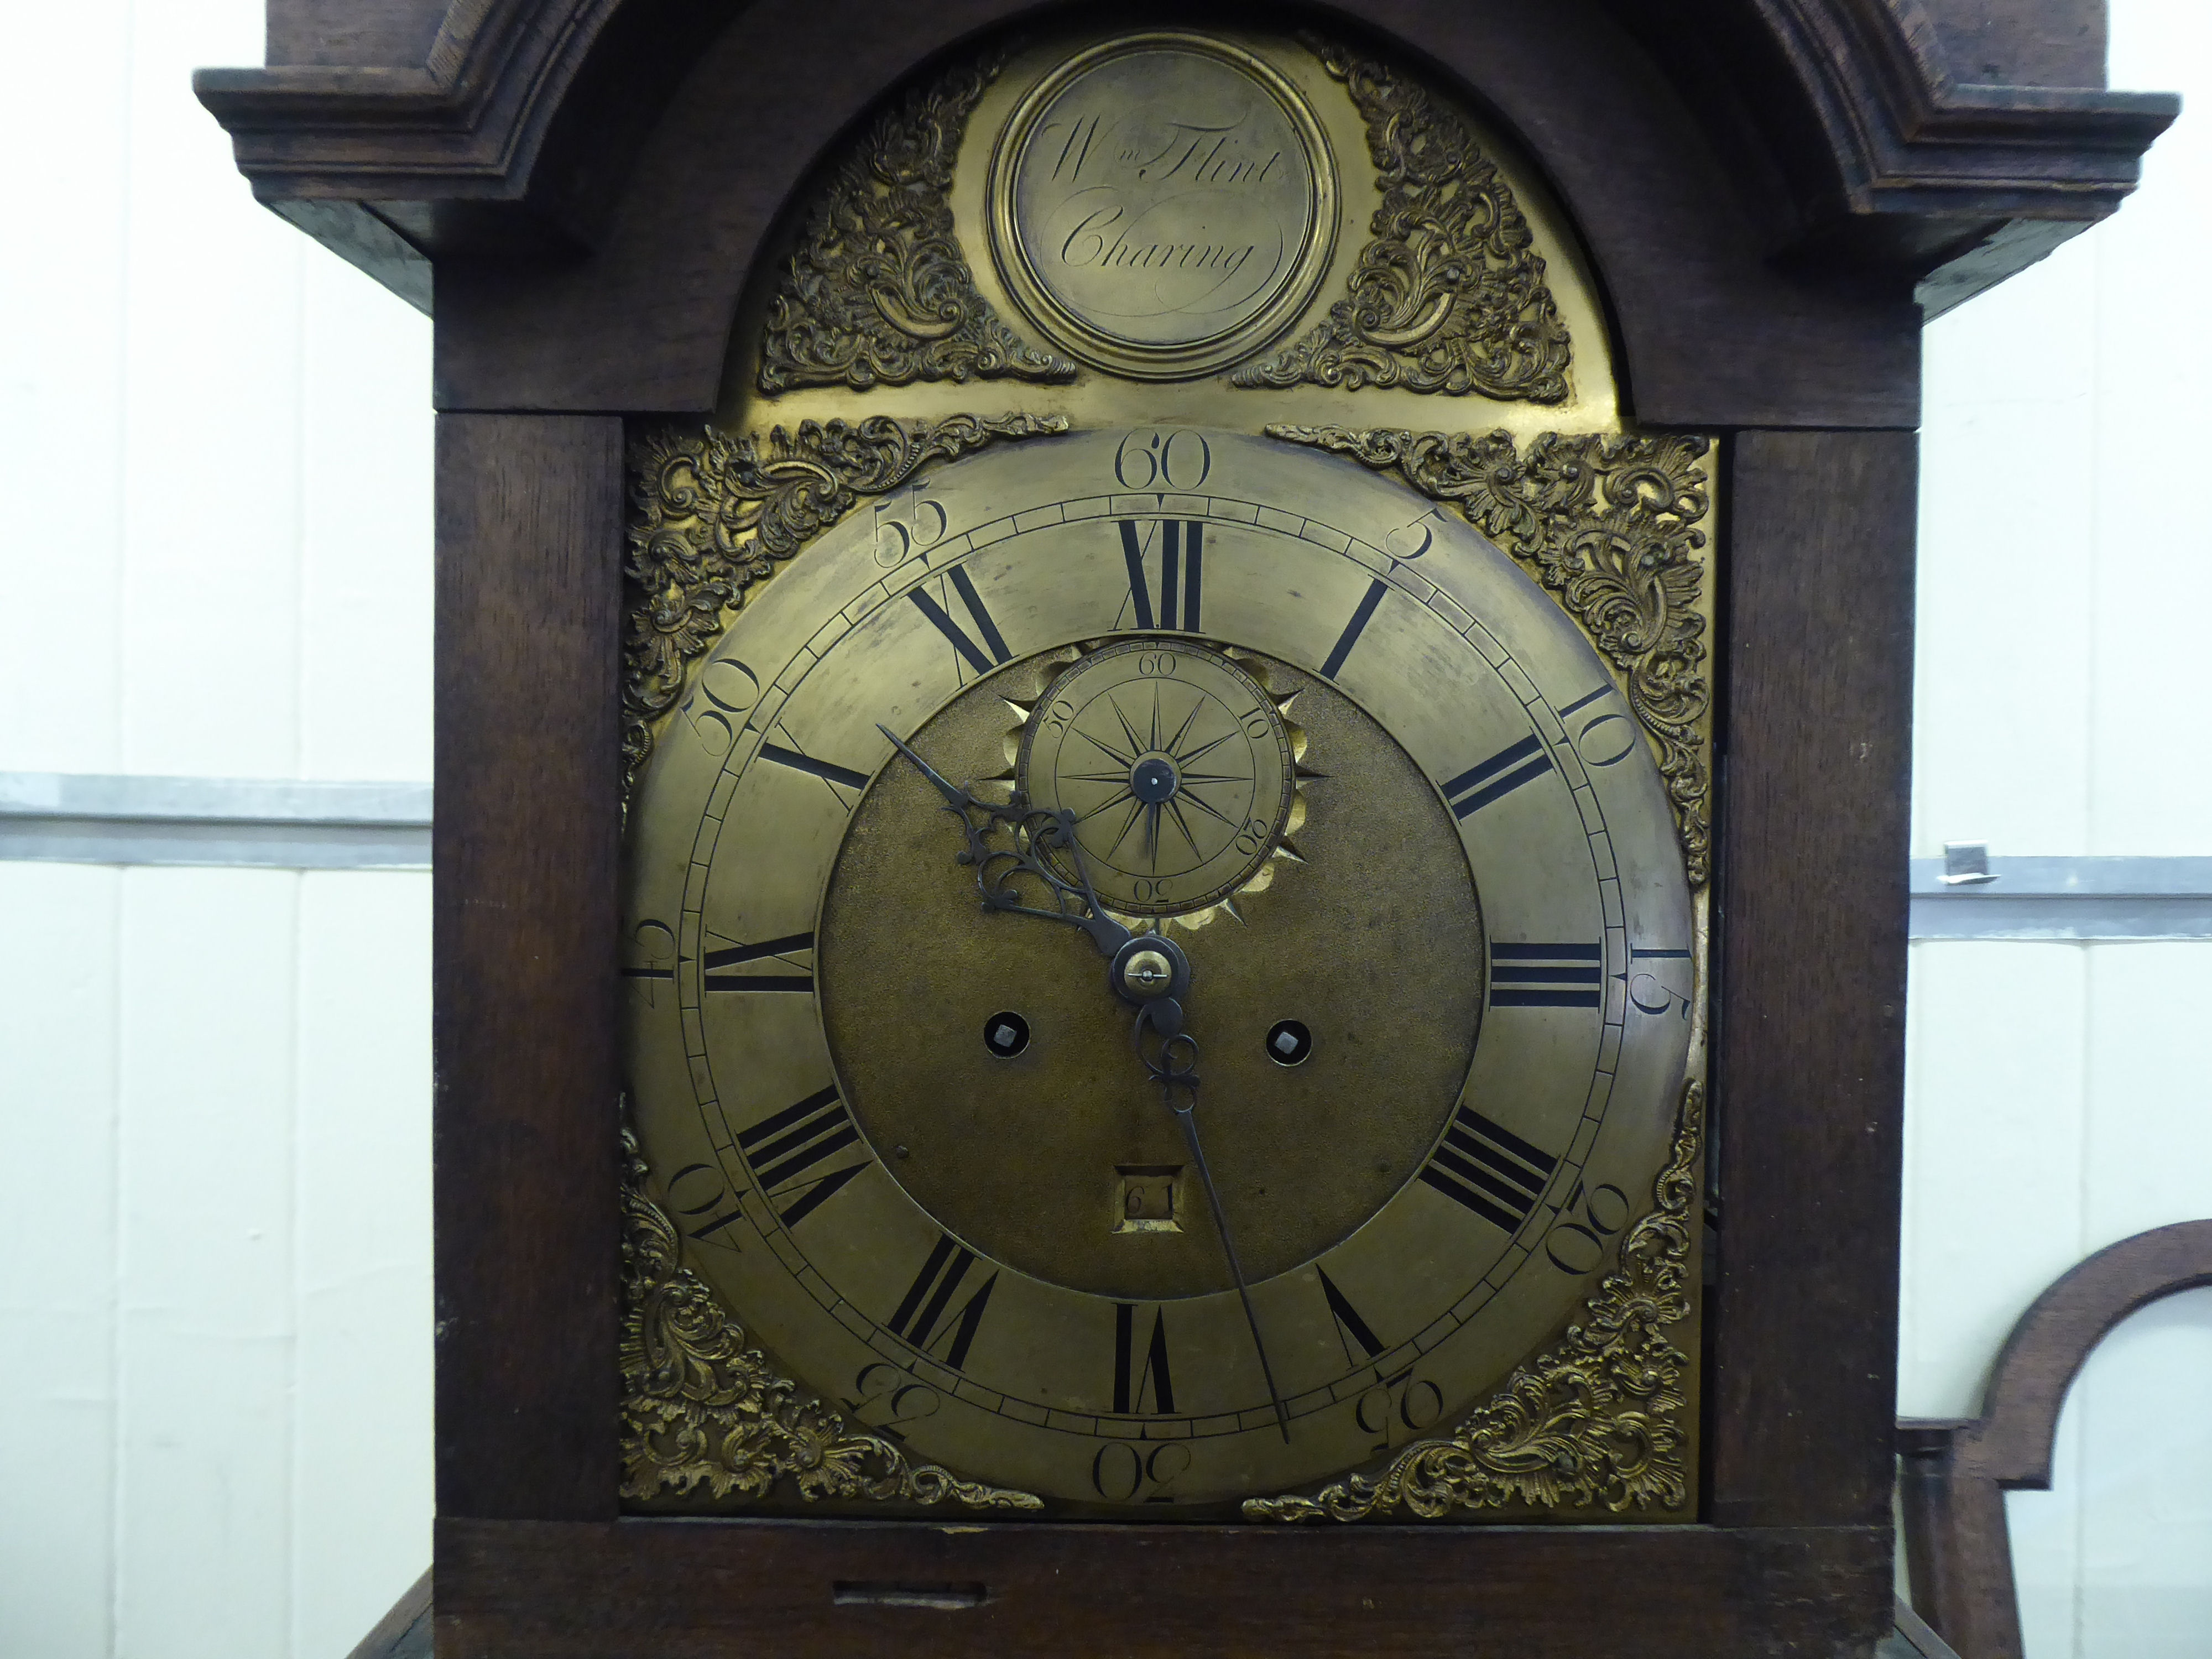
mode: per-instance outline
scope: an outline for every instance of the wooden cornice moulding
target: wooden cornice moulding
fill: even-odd
[[[453,0],[422,66],[300,64],[201,70],[194,74],[194,92],[234,137],[239,165],[256,184],[289,184],[306,193],[330,193],[343,184],[440,185],[422,198],[491,189],[520,198],[527,181],[546,116],[561,104],[590,45],[624,0]]]
[[[1923,0],[1711,0],[1663,10],[1608,0],[1609,9],[1684,81],[1676,57],[1693,50],[1752,116],[1751,141],[1778,152],[1792,198],[1768,239],[1780,253],[1800,249],[1929,280],[1921,298],[1932,314],[2008,274],[2114,209],[2137,181],[2141,153],[2179,112],[2171,94],[1974,82],[1946,63],[1937,23]],[[750,8],[726,0],[453,0],[420,68],[298,64],[201,70],[195,89],[234,137],[239,164],[265,203],[349,203],[389,229],[383,238],[344,211],[286,215],[360,264],[367,242],[398,241],[371,270],[391,282],[392,260],[477,250],[584,252],[597,232],[596,198],[610,188],[647,122],[623,121],[615,157],[581,168],[548,156],[547,134],[580,103],[610,107],[612,85],[637,92],[639,68],[613,60],[661,57],[645,79],[667,91],[687,67],[688,47]],[[2103,0],[2012,0],[2032,28],[2102,40]],[[938,19],[919,13],[878,24],[915,37],[917,58],[984,18]],[[1382,0],[1340,9],[1387,27],[1423,8]],[[1013,15],[1024,8],[1006,4],[957,9]],[[283,10],[311,10],[314,0],[274,0]]]
[[[1755,0],[1776,41],[1788,53],[1797,93],[1818,120],[1834,171],[1832,196],[1814,185],[1783,249],[1903,268],[1916,276],[1923,312],[1931,319],[2044,256],[2065,240],[2112,213],[2139,181],[2142,154],[2177,116],[2179,100],[2172,94],[2114,92],[2098,85],[2063,87],[1982,83],[1960,76],[1946,60],[1936,25],[1920,0]],[[2102,82],[2103,7],[2100,0],[2021,0],[2014,11],[2069,15],[2078,30],[2094,38],[2096,76]],[[1790,112],[1770,123],[1787,127]]]

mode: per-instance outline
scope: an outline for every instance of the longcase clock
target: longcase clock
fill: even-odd
[[[439,316],[439,1650],[447,1654],[1392,1652],[1517,1655],[1865,1653],[1885,1629],[1917,327],[2118,202],[2170,101],[2075,90],[1957,89],[1917,9],[1828,0],[1790,27],[1726,5],[1665,33],[1634,9],[1392,6],[1108,15],[983,3],[919,13],[514,1],[323,36],[309,6],[271,8],[275,68],[201,78],[270,204]],[[2026,31],[2015,79],[2097,80]]]

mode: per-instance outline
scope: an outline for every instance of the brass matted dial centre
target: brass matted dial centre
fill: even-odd
[[[1287,700],[1319,774],[1305,780],[1297,858],[1196,927],[1165,921],[1190,965],[1188,1023],[1203,1053],[1205,1146],[1254,1282],[1292,1269],[1349,1235],[1416,1175],[1460,1095],[1481,1023],[1484,937],[1473,878],[1453,818],[1409,757],[1357,705],[1316,677],[1268,661],[1266,684],[1215,650],[1153,641],[1093,653],[1053,681],[1048,661],[1018,662],[972,687],[914,733],[913,748],[951,779],[1003,773],[1006,706],[1072,691],[1069,732],[1103,706],[1115,748],[1130,756],[1123,716],[1149,741],[1152,686],[1162,685],[1162,727],[1224,735],[1192,769],[1204,775],[1264,772],[1270,822],[1280,822],[1291,740],[1244,735]],[[1110,1297],[1168,1297],[1222,1291],[1230,1282],[1218,1237],[1201,1212],[1138,1231],[1127,1225],[1128,1182],[1173,1188],[1189,1157],[1176,1120],[1131,1052],[1130,1006],[1108,991],[1097,951],[1079,931],[981,909],[974,871],[947,856],[944,804],[916,768],[901,763],[879,773],[855,811],[822,904],[817,961],[825,1028],[846,1100],[890,1172],[939,1223],[980,1252],[1049,1282]],[[1250,865],[1227,828],[1212,841],[1192,822],[1198,852],[1163,817],[1164,860],[1224,860],[1207,887],[1227,886]],[[1030,1036],[1019,1054],[1001,1059],[977,1034],[1005,1011],[1019,1013]],[[1289,1068],[1268,1053],[1269,1033],[1287,1020],[1310,1032],[1310,1057]],[[1084,827],[1110,846],[1127,807],[1093,810]],[[1171,967],[1164,953],[1137,949],[1124,966],[1130,975]],[[1147,657],[1172,655],[1178,681],[1138,672]],[[1133,827],[1115,855],[1128,864],[1142,830]],[[1213,728],[1192,712],[1208,701],[1223,711]],[[1062,738],[1070,770],[1094,769]],[[1181,1190],[1197,1204],[1194,1172],[1183,1171]]]
[[[1238,891],[1272,856],[1291,817],[1297,792],[1294,734],[1268,690],[1222,653],[1188,642],[1138,640],[1112,645],[1083,657],[1054,681],[1023,728],[1018,777],[1032,805],[1072,812],[1090,875],[1107,908],[1127,915],[1158,916],[1199,910]],[[1046,854],[1062,877],[1074,879],[1074,863],[1065,850]]]

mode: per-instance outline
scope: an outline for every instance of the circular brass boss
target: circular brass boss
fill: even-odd
[[[1041,332],[1092,366],[1141,379],[1192,378],[1216,372],[1266,343],[1304,310],[1328,271],[1338,212],[1335,164],[1320,123],[1297,89],[1261,58],[1218,40],[1170,30],[1125,35],[1075,55],[1044,77],[1018,105],[993,151],[988,219],[994,258],[1010,294]]]

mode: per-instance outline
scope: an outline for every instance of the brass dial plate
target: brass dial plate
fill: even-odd
[[[1224,1282],[1222,1258],[1176,1123],[1137,1069],[1127,1006],[1105,993],[1103,960],[1073,931],[1016,917],[984,916],[935,792],[904,764],[879,773],[855,814],[823,903],[816,963],[830,1050],[855,1119],[910,1196],[983,1255],[1048,1281],[1112,1297],[1154,1300],[1200,1294]],[[1310,730],[1309,757],[1327,775],[1309,781],[1297,857],[1273,859],[1271,881],[1195,931],[1173,930],[1193,966],[1192,1006],[1203,1050],[1203,1132],[1248,1273],[1268,1278],[1318,1256],[1381,1209],[1429,1153],[1466,1076],[1481,1017],[1482,931],[1471,872],[1451,817],[1418,767],[1369,716],[1326,682],[1282,665],[1262,665]],[[987,776],[994,767],[1006,697],[1030,698],[1048,665],[1018,661],[963,694],[913,734],[913,744],[953,777]],[[1176,673],[1217,684],[1221,655],[1193,641],[1128,641],[1125,663],[1172,655]],[[1268,1033],[1287,1018],[1306,1029],[1310,1054],[1294,1067],[1269,1056]],[[978,1037],[1005,1012],[1030,1029],[1021,1052],[1001,1059]],[[1382,998],[1358,994],[1416,957],[1430,967]],[[1036,703],[1031,727],[1051,710],[1051,693]],[[1391,879],[1375,879],[1376,858],[1392,860]],[[1157,1222],[1131,1240],[1127,1220]]]
[[[1094,432],[979,455],[827,533],[738,615],[666,729],[632,814],[627,963],[630,1061],[641,1134],[695,1262],[788,1370],[830,1398],[880,1399],[864,1379],[889,1365],[915,1384],[895,1425],[920,1455],[1067,1511],[1191,1515],[1356,1467],[1450,1420],[1535,1350],[1590,1292],[1606,1243],[1664,1160],[1691,1048],[1691,898],[1662,785],[1647,749],[1610,741],[1622,728],[1613,679],[1556,605],[1472,530],[1388,482],[1333,458],[1221,432]],[[1431,1126],[1417,1166],[1349,1226],[1287,1227],[1253,1291],[1291,1437],[1279,1435],[1226,1269],[1182,1283],[1132,1273],[1120,1295],[1067,1268],[1049,1246],[995,1254],[954,1213],[1022,1201],[1002,1166],[1026,1157],[1013,1115],[999,1133],[968,1133],[958,1092],[916,1087],[901,1099],[844,1073],[856,1048],[944,1024],[987,1077],[980,1020],[948,1010],[965,982],[1083,993],[1110,1013],[1101,962],[1076,931],[957,900],[958,834],[925,801],[902,810],[878,725],[927,738],[933,718],[984,707],[1054,653],[1121,634],[1175,647],[1160,626],[1158,559],[1138,562],[1153,626],[1141,630],[1122,526],[1204,525],[1203,635],[1195,643],[1257,653],[1382,729],[1421,782],[1423,811],[1396,839],[1449,848],[1480,902],[1479,941],[1465,963],[1241,985],[1226,964],[1265,957],[1273,919],[1305,914],[1289,884],[1326,866],[1368,884],[1370,911],[1437,905],[1431,866],[1348,834],[1325,855],[1317,781],[1303,866],[1189,936],[1195,966],[1191,1029],[1224,1057],[1278,1018],[1273,996],[1296,981],[1326,1011],[1408,994],[1418,979],[1462,988],[1458,1041],[1472,1050],[1407,1109]],[[1112,1168],[1055,1166],[1052,1180],[1096,1201],[1034,1204],[1036,1237],[1082,1238],[1065,1262],[1178,1237],[1119,1229],[1175,1163],[1144,1115],[1165,1115],[1133,1060],[1123,1090],[1037,1091],[1033,1110],[1079,1119]],[[877,967],[908,976],[864,1001],[837,990],[842,866],[880,793],[886,830],[911,842],[914,891],[943,902],[943,956]],[[1389,1055],[1304,1103],[1260,1064],[1235,1082],[1225,1066],[1201,1110],[1289,1114],[1310,1140],[1394,1088]],[[894,1109],[972,1164],[933,1186],[883,1141]],[[1226,1198],[1233,1221],[1260,1236],[1303,1195],[1249,1182]]]

